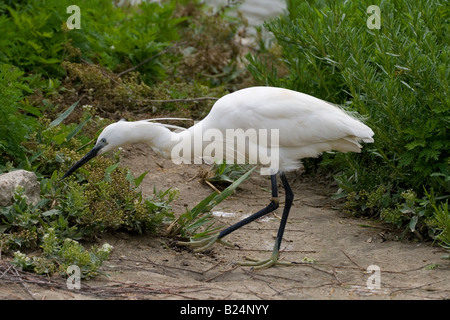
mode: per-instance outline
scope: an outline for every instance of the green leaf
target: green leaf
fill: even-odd
[[[78,104],[80,100],[79,100],[73,104],[64,112],[60,115],[55,120],[51,122],[49,126],[52,127],[59,125],[61,122],[69,116]]]
[[[65,138],[65,140],[66,142],[73,138],[83,127],[91,118],[90,114],[86,119],[79,124],[78,124],[76,128],[71,131]]]
[[[419,146],[421,147],[425,147],[426,144],[425,141],[413,141],[413,142],[406,144],[406,148],[409,150],[411,150]]]
[[[42,213],[42,216],[49,217],[60,214],[60,210],[56,209],[51,209]]]
[[[148,173],[148,171],[145,172],[135,179],[134,178],[134,183],[136,187],[140,187],[139,186],[142,182],[144,178]]]
[[[251,173],[256,169],[256,166],[254,167],[248,171],[224,190],[213,199],[213,205],[208,208],[208,210],[211,210],[214,206],[218,204],[224,200],[233,193],[236,188],[244,181],[248,178]]]
[[[26,112],[38,117],[42,116],[42,114],[39,109],[30,105],[26,104],[22,105],[19,107]]]
[[[112,181],[111,178],[110,174],[118,167],[120,163],[118,162],[106,168],[105,171],[104,177],[105,181],[110,182]]]
[[[417,215],[413,215],[409,223],[409,227],[412,232],[416,231],[415,230],[416,225],[418,221],[418,217]]]
[[[63,133],[53,136],[52,140],[58,145],[60,145],[65,142],[66,137],[66,133],[64,131]]]
[[[120,163],[118,162],[106,168],[105,171],[107,174],[111,174],[119,165]]]

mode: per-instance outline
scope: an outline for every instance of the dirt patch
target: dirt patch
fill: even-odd
[[[295,195],[295,200],[290,216],[281,248],[281,259],[297,263],[289,268],[279,266],[263,270],[254,270],[234,264],[246,257],[265,258],[270,256],[279,223],[280,210],[246,226],[227,236],[226,240],[239,246],[232,248],[216,245],[206,253],[196,253],[176,245],[172,239],[147,235],[133,236],[123,233],[110,234],[101,238],[100,243],[106,242],[115,247],[110,257],[101,270],[109,276],[82,282],[80,290],[67,290],[66,280],[56,276],[51,278],[36,275],[9,268],[0,269],[0,299],[284,299],[450,299],[449,261],[439,258],[445,251],[428,243],[403,242],[393,240],[397,234],[390,226],[345,215],[335,208],[336,204],[330,197],[329,187],[316,181],[309,181],[297,173],[289,173],[288,177]],[[175,165],[170,161],[160,158],[142,144],[126,149],[122,154],[122,162],[136,175],[149,171],[142,185],[144,195],[151,195],[154,185],[158,190],[176,186],[181,192],[173,206],[176,213],[183,213],[187,207],[191,208],[212,191],[208,186],[201,184],[196,176],[200,167],[196,165]],[[255,173],[239,187],[237,193],[215,208],[220,224],[227,226],[260,209],[269,202],[270,180]],[[380,269],[371,273],[366,270],[370,265]],[[375,286],[380,283],[379,288],[369,289],[367,284]],[[280,184],[279,189],[281,198],[284,190]],[[305,263],[314,259],[316,263]]]

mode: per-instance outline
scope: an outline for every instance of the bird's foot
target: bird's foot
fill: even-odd
[[[238,263],[239,265],[244,266],[250,266],[254,268],[255,269],[262,269],[269,268],[276,265],[291,266],[294,264],[292,263],[283,261],[279,261],[277,256],[272,256],[268,259],[259,260],[247,257],[245,258],[250,261],[252,262],[242,262]]]
[[[292,263],[278,260],[279,254],[279,243],[278,239],[277,239],[274,245],[274,249],[273,249],[271,257],[269,259],[259,260],[246,257],[247,261],[248,260],[252,262],[246,262],[238,263],[239,265],[246,266],[250,266],[254,268],[255,269],[263,269],[271,267],[277,265],[291,266],[294,264]]]
[[[197,240],[192,240],[192,239],[188,242],[178,242],[179,245],[183,245],[193,247],[195,252],[201,252],[206,250],[213,246],[216,242],[227,246],[234,247],[234,245],[230,243],[219,238],[219,233],[217,233],[217,234]]]

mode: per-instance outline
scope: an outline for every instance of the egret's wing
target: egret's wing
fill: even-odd
[[[359,120],[350,115],[338,107],[322,100],[305,94],[281,88],[265,87],[255,87],[241,90],[226,96],[216,103],[207,118],[210,126],[219,126],[223,128],[262,129],[279,129],[279,147],[293,148],[323,143],[331,143],[338,140],[350,139],[352,143],[362,140],[368,142],[372,142],[373,131]]]

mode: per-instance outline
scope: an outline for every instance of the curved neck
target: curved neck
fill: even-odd
[[[172,142],[174,140],[173,136],[177,134],[173,132],[161,125],[149,122],[143,122],[137,121],[135,122],[131,122],[125,123],[128,127],[125,133],[126,137],[127,143],[131,144],[138,143],[145,143],[149,145],[153,150],[162,156],[166,158],[170,158],[171,151],[173,147],[176,143],[176,141]]]
[[[193,144],[194,132],[196,127],[195,125],[184,131],[178,132],[173,132],[161,125],[155,123],[135,121],[137,122],[128,122],[128,127],[126,131],[126,137],[127,143],[146,143],[157,153],[165,158],[171,159],[177,163],[180,161],[187,163],[195,157]],[[202,141],[200,141],[198,154],[201,158]],[[201,132],[196,134],[201,138]]]

